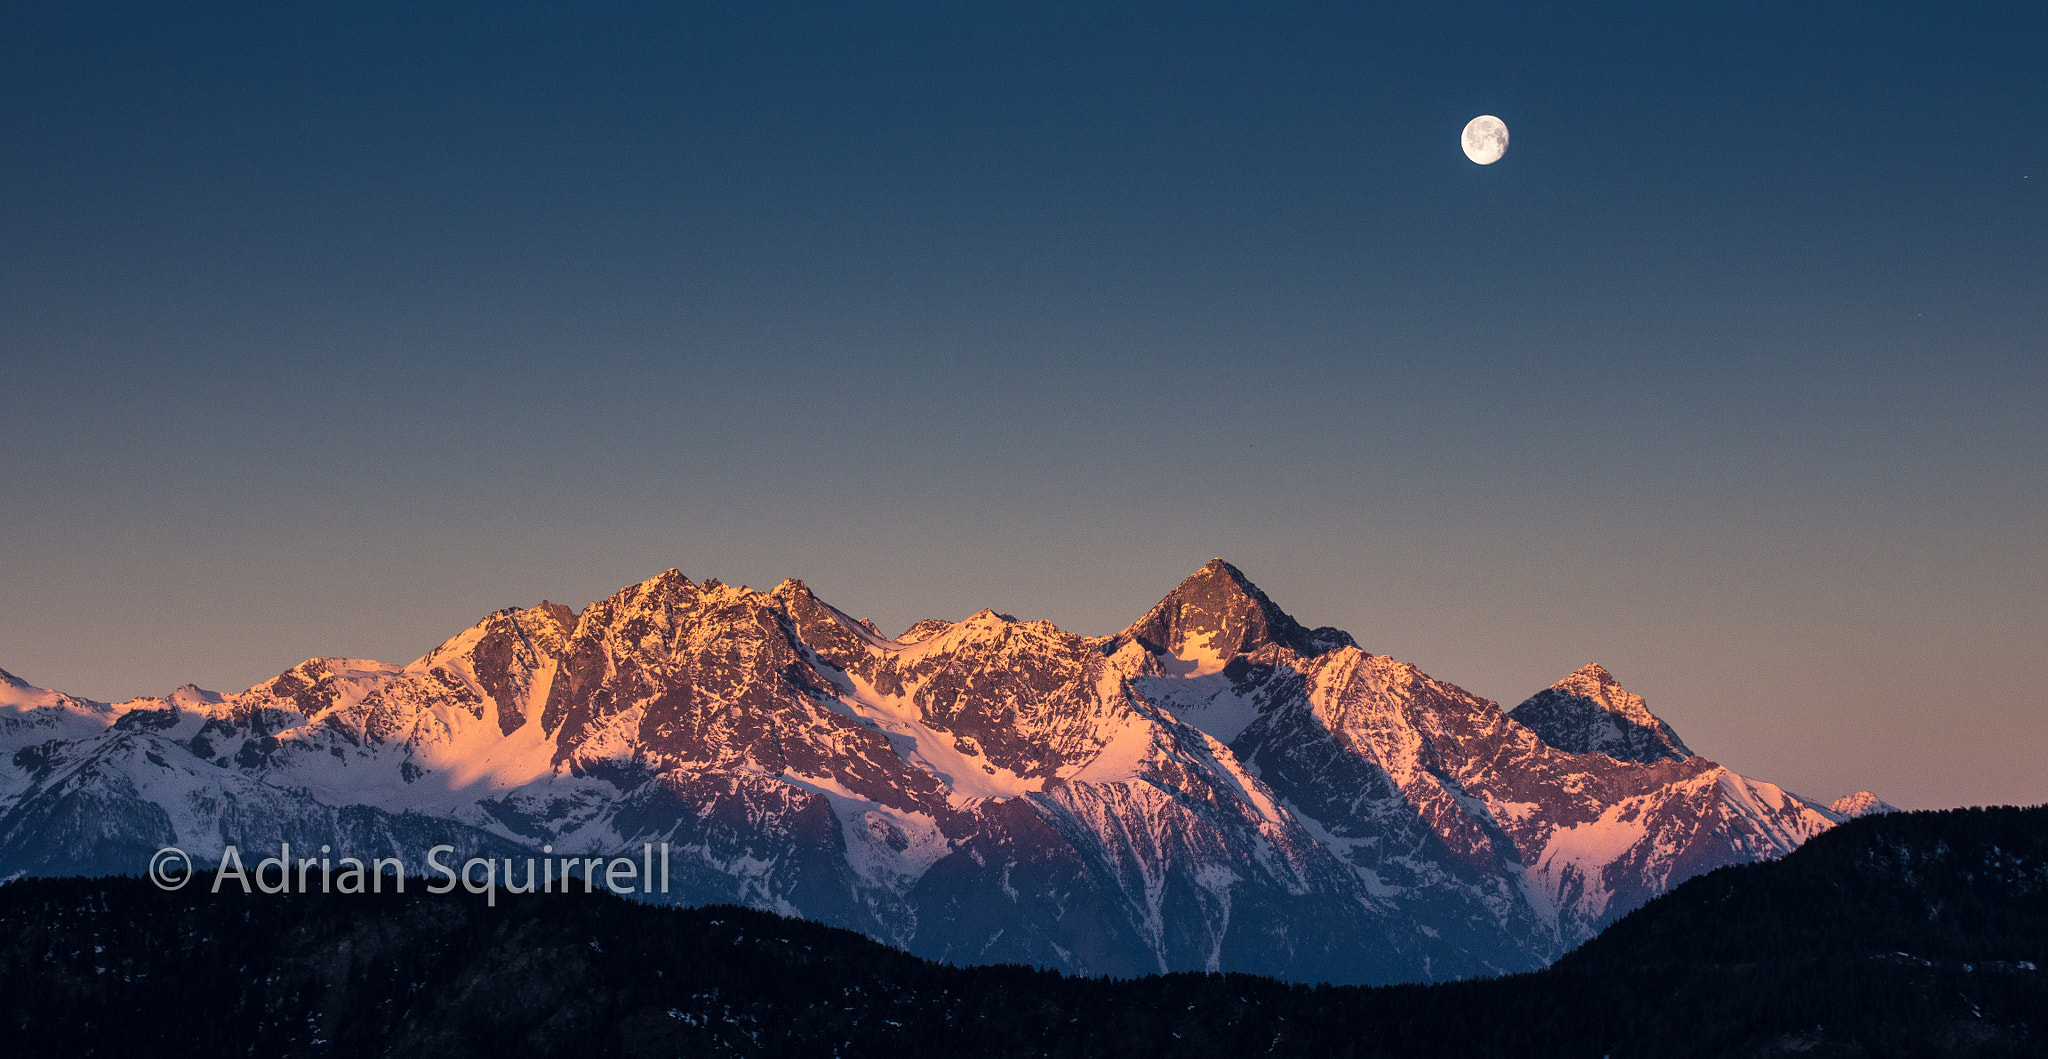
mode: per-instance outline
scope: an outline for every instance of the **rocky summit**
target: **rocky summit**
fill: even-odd
[[[763,591],[665,572],[576,612],[556,604],[495,612],[408,665],[318,657],[243,692],[220,696],[193,688],[110,706],[44,690],[0,672],[0,876],[140,873],[159,846],[179,846],[204,865],[232,845],[269,852],[280,845],[416,858],[437,843],[466,855],[670,848],[671,902],[742,904],[857,930],[920,955],[957,963],[1022,963],[1096,975],[1215,969],[1348,984],[1438,980],[1540,968],[1646,900],[1716,866],[1777,858],[1864,805],[1822,806],[1703,759],[1599,665],[1586,666],[1511,711],[1360,645],[1339,629],[1304,627],[1220,558],[1204,566],[1125,631],[1093,638],[986,610],[961,621],[924,620],[895,638],[830,606],[797,580]]]

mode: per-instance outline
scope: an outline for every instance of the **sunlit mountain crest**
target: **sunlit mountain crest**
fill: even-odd
[[[1307,981],[1422,981],[1539,967],[1652,896],[1712,867],[1780,856],[1857,808],[1826,808],[1701,758],[1598,665],[1583,668],[1511,711],[1358,645],[1346,632],[1302,626],[1222,559],[1203,566],[1129,629],[1092,638],[985,610],[960,622],[924,620],[895,639],[823,602],[798,580],[764,592],[667,571],[574,613],[557,603],[495,612],[410,664],[315,658],[247,691],[219,697],[195,689],[109,706],[0,681],[0,874],[137,873],[160,845],[178,845],[200,859],[281,843],[413,854],[439,841],[467,850],[615,850],[663,841],[674,851],[675,900],[737,902],[846,926],[925,955],[961,962],[1024,962],[1090,973],[1244,969]]]

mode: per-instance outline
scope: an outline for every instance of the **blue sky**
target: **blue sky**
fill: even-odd
[[[790,575],[887,627],[993,607],[1093,634],[1120,627],[1213,554],[1232,559],[1294,613],[1509,704],[1590,660],[1602,660],[1710,757],[1819,797],[1867,786],[1909,805],[2048,799],[2048,501],[2048,63],[2048,10],[2027,4],[1073,5],[595,5],[90,5],[0,8],[0,348],[7,436],[0,454],[0,667],[98,699],[257,682],[314,653],[408,660],[492,608],[550,598],[576,605],[667,568],[764,586]],[[1471,166],[1456,134],[1478,112],[1503,116],[1515,139],[1500,165]]]

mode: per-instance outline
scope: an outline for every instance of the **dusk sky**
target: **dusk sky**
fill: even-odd
[[[989,607],[1092,635],[1120,629],[1213,555],[1231,559],[1288,611],[1507,705],[1598,659],[1709,758],[1823,801],[1865,787],[1904,807],[2048,801],[2048,4],[1839,3],[1120,5],[984,2],[925,5],[5,4],[0,30],[0,666],[33,683],[110,701],[197,684],[236,691],[316,654],[409,661],[499,606],[592,601],[666,569],[766,588],[789,576],[889,630]],[[1457,135],[1479,113],[1504,118],[1513,143],[1497,165],[1467,162]]]

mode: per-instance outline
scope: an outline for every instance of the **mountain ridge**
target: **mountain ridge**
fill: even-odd
[[[911,951],[957,962],[1020,962],[1091,974],[1233,969],[1330,982],[1432,980],[1537,968],[1657,893],[1712,867],[1780,856],[1842,816],[1697,756],[1603,669],[1587,667],[1554,686],[1660,737],[1655,754],[1618,756],[1581,746],[1584,726],[1529,725],[1492,702],[1286,614],[1234,566],[1213,559],[1122,632],[1091,638],[985,609],[957,623],[926,619],[893,640],[790,579],[765,592],[668,570],[573,612],[557,603],[495,611],[408,664],[313,658],[241,693],[183,693],[107,706],[47,697],[0,708],[0,876],[139,869],[157,844],[215,857],[227,843],[319,842],[323,827],[387,848],[443,841],[466,850],[621,849],[658,841],[677,851],[678,901],[740,903],[848,926]]]

